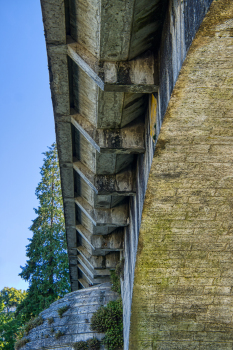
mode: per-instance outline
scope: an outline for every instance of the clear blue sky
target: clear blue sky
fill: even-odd
[[[31,220],[35,218],[35,214],[33,210],[38,204],[35,194],[35,189],[40,179],[39,169],[44,161],[42,153],[55,141],[54,125],[47,64],[47,60],[41,10],[39,0],[13,0],[9,1],[1,1],[1,19],[0,23],[1,43],[0,68],[1,77],[0,90],[0,123],[1,127],[0,148],[0,192],[1,196],[0,209],[0,290],[6,286],[21,289],[26,289],[27,285],[18,275],[20,271],[20,266],[26,263],[25,246],[29,243],[27,239],[31,237],[31,232],[28,228],[31,224]]]

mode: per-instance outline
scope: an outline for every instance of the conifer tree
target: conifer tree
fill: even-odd
[[[30,230],[34,233],[29,243],[26,248],[26,254],[28,258],[25,266],[21,267],[22,271],[19,275],[25,280],[29,282],[29,288],[27,292],[27,296],[17,309],[17,313],[23,315],[25,321],[36,315],[44,309],[48,307],[50,303],[63,296],[70,291],[68,264],[65,235],[65,229],[62,200],[59,169],[56,145],[54,142],[47,152],[43,153],[45,156],[43,165],[41,169],[41,180],[36,189],[36,195],[39,201],[39,205],[38,209],[34,209],[37,216],[33,221]]]

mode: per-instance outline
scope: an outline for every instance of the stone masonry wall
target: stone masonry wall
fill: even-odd
[[[118,294],[112,291],[110,283],[106,283],[93,287],[79,290],[68,294],[63,298],[51,304],[49,308],[41,312],[40,316],[44,319],[44,323],[32,329],[25,337],[29,342],[19,350],[40,350],[44,349],[51,350],[74,350],[74,343],[81,341],[85,341],[92,338],[96,338],[100,340],[104,337],[104,334],[95,332],[90,329],[90,324],[93,313],[97,311],[101,305],[106,306],[109,301],[115,300],[120,297]],[[60,318],[58,313],[59,309],[66,306],[68,308]],[[61,331],[61,336],[56,338],[56,335]],[[105,350],[105,346],[101,345],[101,350]]]
[[[132,308],[129,349],[158,350],[170,349],[227,350],[233,348],[233,322],[232,318],[233,304],[233,262],[232,258],[233,246],[232,216],[233,200],[232,196],[233,178],[232,162],[233,156],[233,88],[233,2],[229,0],[219,0],[213,2],[191,46],[170,100],[158,140],[150,173],[142,217],[135,273]]]

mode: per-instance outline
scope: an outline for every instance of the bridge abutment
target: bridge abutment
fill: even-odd
[[[233,283],[232,242],[232,159],[233,151],[232,106],[232,61],[233,49],[232,27],[233,7],[231,1],[217,1],[212,4],[191,46],[172,94],[158,139],[152,164],[146,193],[139,236],[135,274],[134,280],[129,349],[148,349],[152,350],[173,349],[233,349],[233,335],[232,310],[233,304],[232,287]]]

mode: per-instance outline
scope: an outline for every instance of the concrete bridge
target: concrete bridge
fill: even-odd
[[[168,0],[66,0],[41,0],[45,32],[61,174],[72,291],[109,281],[110,270],[124,257],[124,280],[121,285],[124,308],[124,349],[233,349],[232,300],[232,142],[233,2],[229,0]]]

